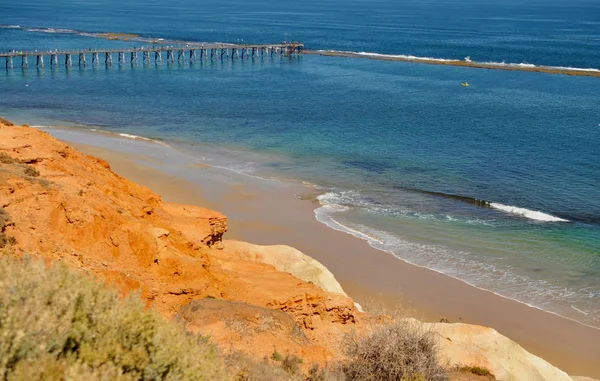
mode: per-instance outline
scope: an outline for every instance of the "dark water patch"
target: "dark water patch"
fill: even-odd
[[[394,188],[400,190],[410,192],[423,194],[457,201],[478,206],[479,207],[490,207],[490,202],[488,201],[471,197],[459,195],[427,190],[395,185]]]

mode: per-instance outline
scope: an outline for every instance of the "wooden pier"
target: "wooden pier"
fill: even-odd
[[[122,65],[128,63],[132,65],[153,63],[158,64],[163,62],[163,58],[169,63],[180,62],[213,61],[235,59],[250,59],[270,57],[293,56],[301,55],[304,50],[304,44],[295,42],[286,42],[278,44],[261,44],[257,45],[216,43],[210,44],[187,44],[183,46],[170,46],[158,45],[128,48],[112,49],[91,49],[40,51],[16,51],[0,53],[0,58],[5,58],[6,69],[12,69],[15,65],[19,65],[23,68],[29,67],[31,56],[31,64],[42,69],[45,65],[45,59],[49,57],[48,66],[55,67],[61,65],[72,67],[75,58],[78,66],[86,66],[89,58],[93,66],[102,63],[109,66],[114,62]]]

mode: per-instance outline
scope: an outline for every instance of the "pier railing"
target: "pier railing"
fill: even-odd
[[[87,63],[87,57],[90,57],[92,65],[99,64],[102,60],[107,65],[113,65],[113,55],[119,64],[131,63],[133,66],[139,62],[146,64],[153,63],[163,63],[163,58],[168,62],[194,62],[200,60],[249,59],[264,57],[301,55],[304,50],[304,44],[296,42],[286,42],[278,44],[237,44],[215,43],[198,43],[175,46],[156,45],[148,46],[105,49],[82,49],[35,51],[22,51],[0,52],[0,57],[5,59],[6,68],[14,68],[15,60],[20,58],[20,66],[24,68],[29,67],[29,57],[35,58],[35,67],[45,67],[45,57],[50,57],[49,66],[56,66],[61,65],[60,60],[67,66],[73,66],[73,57],[77,57],[77,64],[84,67]]]

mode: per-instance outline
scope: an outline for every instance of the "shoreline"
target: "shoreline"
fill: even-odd
[[[122,153],[107,148],[69,143],[86,153],[108,160],[115,172],[159,193],[168,201],[200,205],[223,212],[228,218],[231,232],[225,238],[242,240],[258,244],[285,244],[296,248],[321,262],[333,273],[349,295],[362,304],[369,299],[378,299],[389,307],[400,302],[405,309],[414,310],[413,316],[430,321],[446,318],[451,321],[478,324],[491,327],[521,344],[524,348],[572,374],[583,374],[596,377],[600,376],[600,330],[561,316],[541,310],[470,285],[462,281],[429,269],[410,264],[394,256],[370,246],[367,241],[355,237],[345,232],[334,230],[315,219],[315,204],[307,200],[308,187],[297,184],[282,184],[274,190],[264,179],[239,179],[240,175],[223,173],[224,170],[208,166],[187,169],[199,173],[199,181],[191,181],[146,165],[154,162],[140,155]],[[219,177],[219,181],[210,185],[204,183]]]

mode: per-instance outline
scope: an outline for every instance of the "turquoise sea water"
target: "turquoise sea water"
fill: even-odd
[[[263,176],[295,179],[314,183],[322,193],[316,217],[329,226],[349,232],[409,262],[429,267],[505,296],[599,327],[600,323],[600,78],[580,77],[315,56],[284,58],[178,64],[73,68],[20,69],[0,70],[0,114],[24,123],[43,125],[71,125],[158,138],[201,161]],[[95,32],[127,32],[149,37],[195,41],[258,42],[301,40],[310,48],[462,59],[600,69],[600,3],[593,1],[424,1],[363,0],[318,2],[264,1],[179,1],[172,3],[147,0],[88,2],[63,0],[11,2],[1,1],[0,51],[137,45],[133,42],[109,41],[92,37]],[[468,80],[470,88],[459,85]]]

